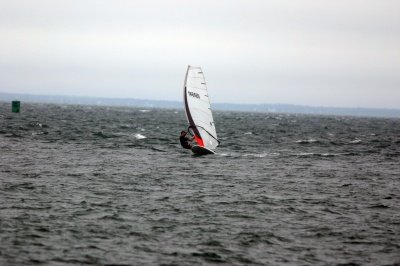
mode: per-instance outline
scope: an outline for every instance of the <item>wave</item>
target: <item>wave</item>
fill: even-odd
[[[45,135],[49,133],[45,131],[39,131],[37,132],[32,132],[31,134],[32,136],[41,135]]]
[[[312,153],[302,152],[304,153],[300,153],[296,154],[296,156],[301,157],[334,157],[339,155],[340,154],[326,153]]]
[[[253,157],[258,158],[271,157],[275,157],[280,155],[280,153],[247,153],[249,154],[244,154],[241,156],[246,157]]]
[[[296,143],[301,144],[305,144],[316,143],[320,143],[320,141],[315,139],[309,138],[311,139],[301,140],[297,140]]]
[[[113,138],[120,137],[120,136],[113,134],[107,134],[101,131],[93,133],[93,136],[100,137],[105,139],[109,138]]]
[[[10,138],[22,138],[24,137],[20,134],[18,134],[11,132],[13,133],[7,133],[3,136]]]

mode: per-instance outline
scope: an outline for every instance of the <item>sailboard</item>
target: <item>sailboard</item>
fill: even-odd
[[[189,131],[194,137],[197,144],[192,147],[192,152],[199,155],[214,154],[214,150],[219,144],[212,112],[206,84],[203,72],[201,68],[188,65],[184,83],[184,105],[186,117],[189,124]]]

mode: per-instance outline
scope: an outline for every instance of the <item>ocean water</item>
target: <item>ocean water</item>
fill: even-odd
[[[400,119],[363,118],[229,112],[215,112],[214,117],[221,144],[214,155],[197,157],[179,147],[179,132],[187,126],[183,110],[152,109],[38,104],[22,103],[20,114],[13,114],[9,103],[0,103],[0,265],[297,265],[400,265]]]

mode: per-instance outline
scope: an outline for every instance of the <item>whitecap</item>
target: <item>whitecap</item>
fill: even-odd
[[[138,133],[134,135],[136,139],[143,139],[147,138],[147,137]]]
[[[261,153],[263,154],[243,154],[243,157],[250,157],[263,158],[267,156],[267,154],[265,153]]]
[[[310,138],[311,139],[303,140],[297,140],[296,143],[303,144],[310,143],[314,143],[318,142],[318,140]]]
[[[146,112],[150,112],[151,110],[146,109],[143,109],[139,110],[139,112],[146,113]]]
[[[272,156],[279,156],[280,154],[281,153],[276,153],[272,152],[274,153],[270,153],[267,155]]]
[[[252,135],[254,133],[250,132],[245,132],[244,135]]]
[[[244,154],[241,156],[246,157],[250,157],[263,158],[268,156],[271,157],[275,157],[280,155],[280,153],[274,153],[276,152],[270,153],[266,153],[267,152],[263,153],[252,153]]]
[[[45,132],[39,131],[37,132],[32,132],[31,134],[32,136],[45,134]]]
[[[322,153],[321,156],[324,157],[332,157],[336,156],[336,154],[326,153]]]
[[[359,139],[356,139],[349,142],[349,143],[353,144],[357,144],[363,142]]]

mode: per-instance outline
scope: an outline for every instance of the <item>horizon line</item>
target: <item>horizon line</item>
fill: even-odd
[[[217,105],[226,105],[249,106],[266,106],[270,105],[275,106],[282,106],[305,107],[316,108],[339,109],[362,109],[379,110],[396,111],[400,111],[400,107],[396,108],[388,107],[362,107],[358,106],[348,107],[333,106],[313,105],[298,104],[288,103],[243,103],[221,102],[213,102],[212,105],[216,104]],[[24,93],[20,93],[6,92],[0,91],[0,94],[17,95],[25,96],[42,97],[49,97],[82,98],[93,99],[116,100],[129,100],[152,101],[159,102],[180,103],[184,102],[181,100],[170,100],[150,99],[127,97],[126,98],[120,97],[93,96],[64,95],[62,94],[40,94]]]

